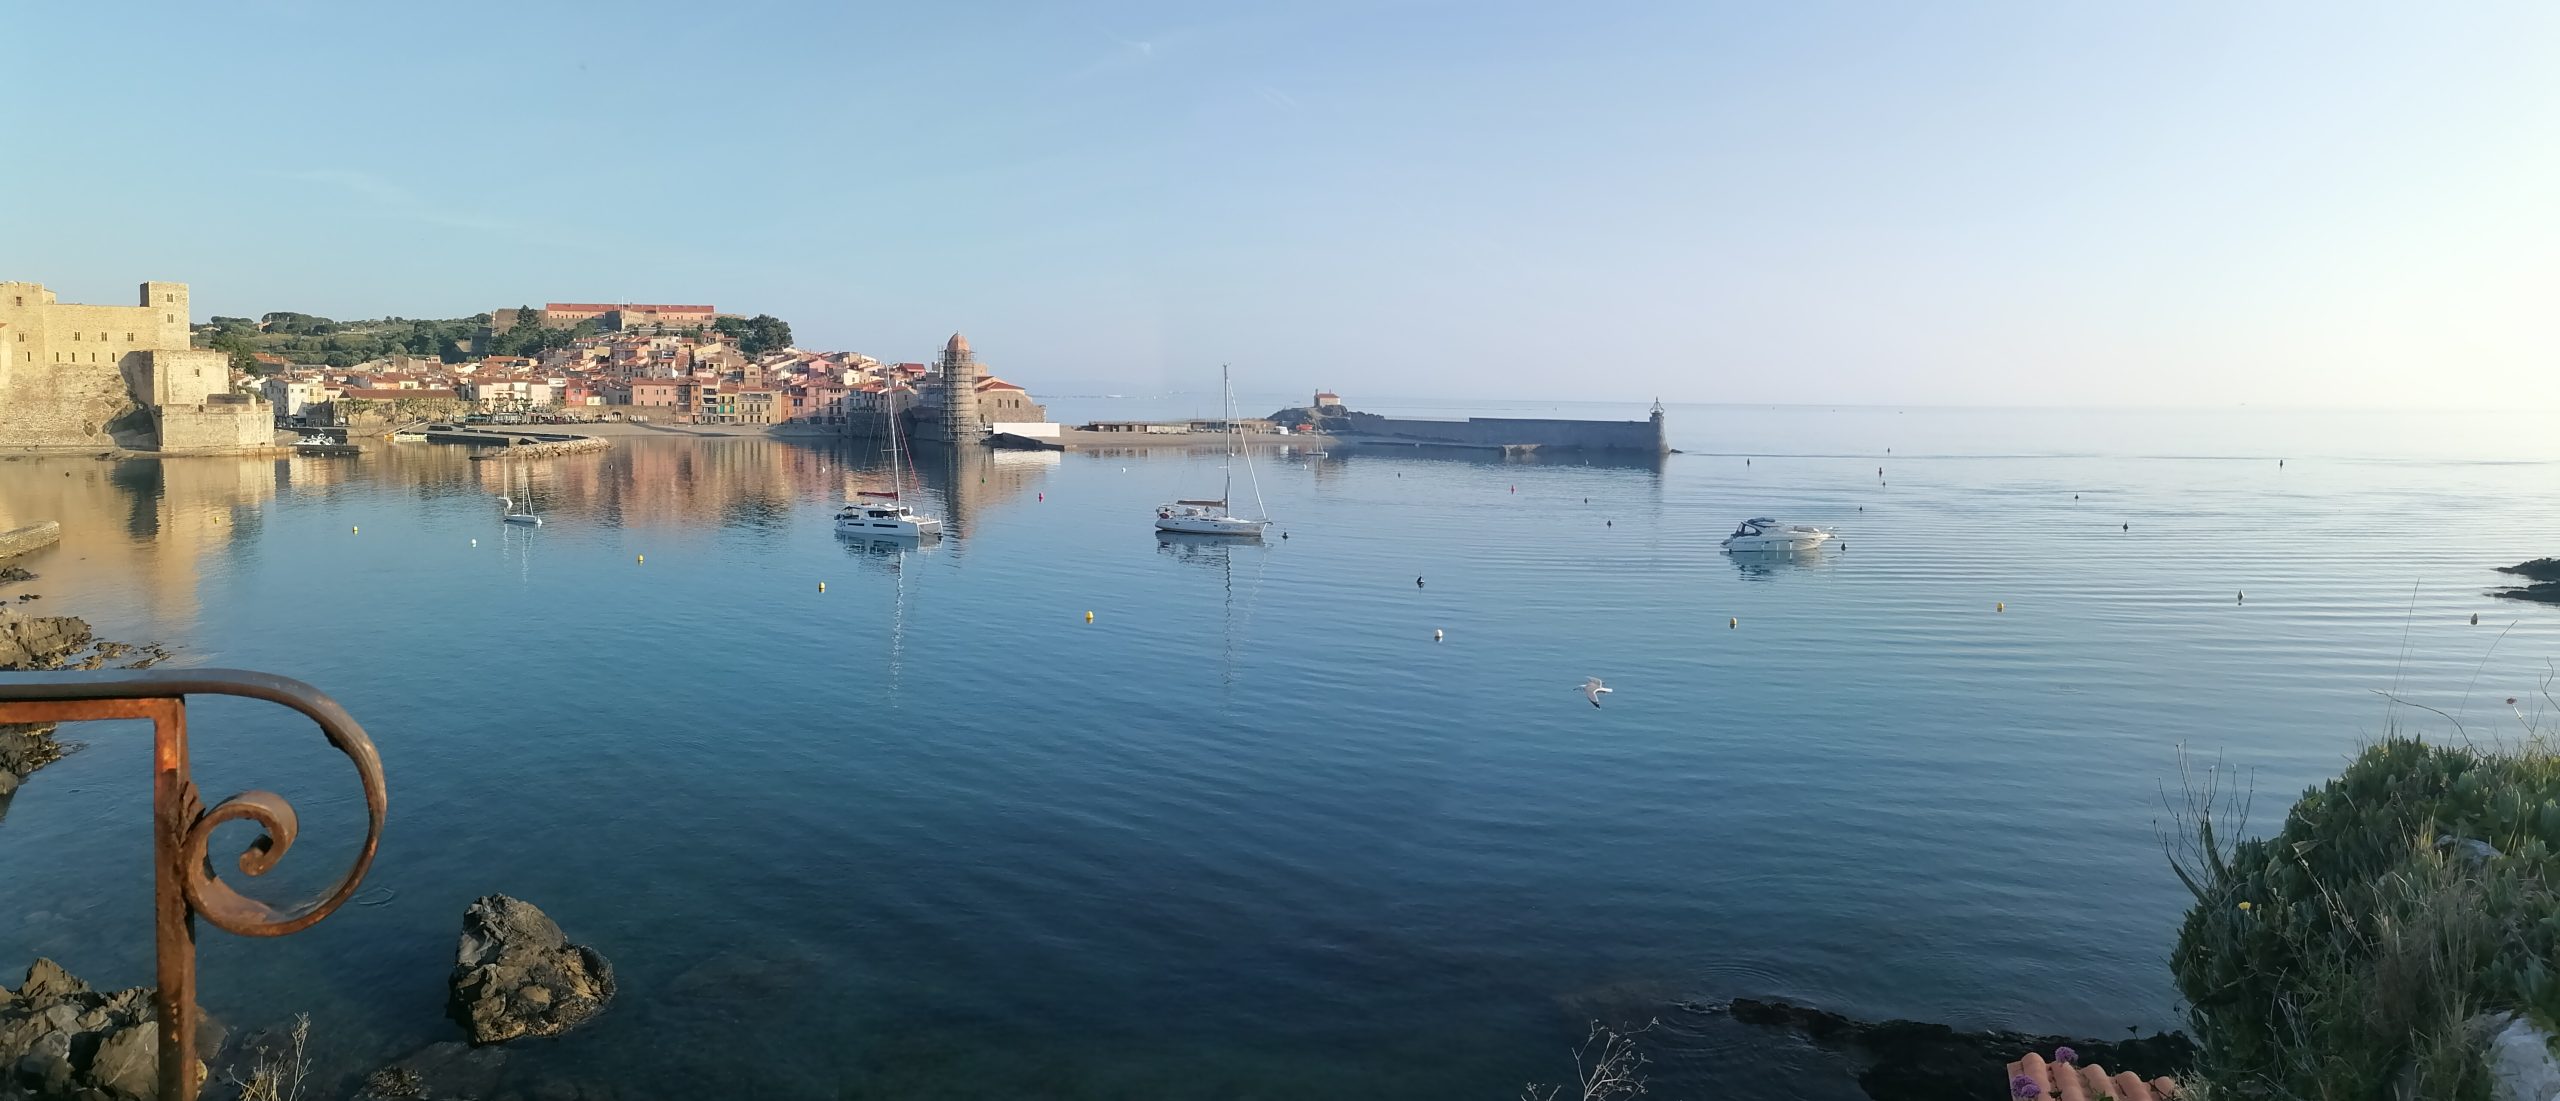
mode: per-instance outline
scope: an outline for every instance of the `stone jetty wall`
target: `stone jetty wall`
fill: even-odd
[[[606,450],[610,445],[609,441],[599,438],[587,437],[578,439],[513,445],[476,451],[469,457],[474,461],[530,459],[545,458]]]
[[[51,545],[61,538],[61,527],[58,521],[49,520],[6,531],[0,531],[0,560]]]

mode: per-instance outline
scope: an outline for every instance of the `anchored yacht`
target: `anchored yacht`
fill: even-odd
[[[1240,448],[1232,388],[1222,367],[1222,388],[1228,431],[1224,489],[1219,499],[1187,499],[1160,506],[1156,511],[1154,526],[1158,531],[1182,534],[1260,538],[1271,522],[1261,505],[1257,478],[1253,473],[1249,449]],[[1230,511],[1229,499],[1232,495],[1232,471],[1241,451],[1257,503],[1257,511],[1265,514],[1257,518],[1238,517]]]
[[[1800,551],[1816,547],[1832,538],[1834,534],[1830,530],[1801,525],[1783,524],[1773,518],[1761,517],[1743,521],[1734,533],[1722,541],[1721,546],[1728,551]]]

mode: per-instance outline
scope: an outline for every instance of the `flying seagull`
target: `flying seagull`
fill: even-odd
[[[1601,705],[1599,697],[1603,694],[1610,693],[1614,690],[1605,686],[1600,678],[1592,677],[1587,679],[1580,689],[1593,706],[1598,709]]]

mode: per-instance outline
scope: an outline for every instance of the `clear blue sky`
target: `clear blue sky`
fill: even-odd
[[[13,4],[0,78],[11,107],[0,171],[0,277],[46,281],[67,299],[121,301],[147,277],[192,282],[198,313],[446,316],[547,299],[700,302],[790,319],[805,345],[921,359],[958,328],[1003,372],[1038,389],[1195,387],[1224,360],[1260,390],[1329,385],[1350,394],[1539,396],[1567,386],[1604,398],[1839,403],[2560,407],[2560,5],[1401,3],[992,5],[721,2],[612,4],[126,3]]]

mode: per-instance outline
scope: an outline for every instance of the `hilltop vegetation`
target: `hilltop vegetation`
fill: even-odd
[[[470,357],[473,343],[486,328],[491,316],[485,313],[456,319],[410,319],[395,317],[342,322],[314,315],[286,311],[269,313],[257,319],[217,316],[194,329],[196,346],[229,352],[234,366],[253,374],[264,373],[252,357],[256,352],[277,355],[298,363],[314,363],[340,367],[397,354],[438,357],[445,362],[460,362]]]
[[[538,323],[535,309],[521,306],[516,323],[504,332],[491,332],[491,314],[449,319],[411,319],[396,317],[341,322],[325,317],[289,311],[272,312],[255,318],[217,316],[193,329],[195,346],[228,352],[235,368],[254,375],[265,373],[254,357],[260,353],[281,356],[293,362],[342,368],[394,355],[430,356],[455,364],[479,355],[536,356],[600,332],[598,322],[586,319],[567,329],[545,328]],[[717,317],[709,328],[750,356],[793,346],[791,326],[776,317],[761,314],[751,318]],[[696,328],[685,335],[706,335]]]

